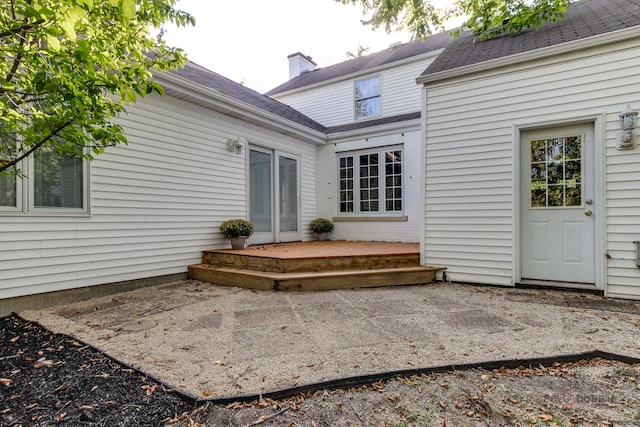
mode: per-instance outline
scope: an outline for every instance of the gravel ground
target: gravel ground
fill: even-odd
[[[586,360],[576,363],[556,363],[549,366],[522,366],[512,369],[475,369],[396,378],[350,389],[324,389],[279,400],[261,399],[250,402],[232,402],[223,406],[205,402],[195,404],[151,378],[113,360],[104,354],[68,335],[52,333],[40,325],[15,316],[0,318],[0,426],[47,426],[51,425],[142,426],[389,426],[640,426],[640,366],[599,359]]]

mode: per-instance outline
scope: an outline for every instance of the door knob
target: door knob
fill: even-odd
[[[590,210],[585,210],[585,212],[584,212],[586,216],[592,216],[592,211]]]

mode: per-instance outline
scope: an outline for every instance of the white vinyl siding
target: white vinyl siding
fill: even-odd
[[[304,114],[328,127],[350,123],[356,120],[354,114],[354,81],[368,77],[373,73],[380,78],[381,98],[381,110],[384,117],[416,112],[421,110],[420,86],[416,84],[415,80],[427,67],[436,56],[428,56],[412,62],[403,63],[399,65],[389,64],[389,68],[377,71],[365,70],[359,75],[352,75],[345,79],[331,82],[310,88],[301,88],[291,93],[272,96],[277,100],[291,106]]]
[[[615,137],[619,131],[618,115],[630,101],[636,109],[640,108],[640,89],[637,84],[637,71],[640,66],[640,47],[633,41],[512,67],[476,74],[471,77],[429,84],[426,89],[425,238],[425,263],[447,266],[449,276],[454,280],[505,285],[513,285],[513,270],[518,249],[515,242],[514,203],[514,140],[518,125],[570,122],[581,117],[596,117],[604,113],[604,136],[596,134],[596,155],[605,175],[603,208],[606,218],[597,218],[606,230],[604,243],[596,251],[597,257],[611,257],[606,262],[606,295],[617,297],[640,298],[640,269],[635,266],[634,240],[640,240],[640,186],[640,147],[633,151],[617,151]]]
[[[316,216],[315,180],[316,150],[314,145],[194,105],[169,96],[150,96],[128,108],[129,114],[120,119],[129,140],[129,145],[109,148],[91,163],[91,216],[79,217],[43,215],[2,215],[0,219],[0,298],[187,272],[187,265],[200,263],[202,250],[228,247],[228,243],[218,231],[219,223],[226,219],[247,216],[246,145],[240,155],[227,151],[227,139],[240,136],[253,143],[274,149],[280,149],[300,155],[302,176],[302,221],[307,223]],[[312,234],[308,233],[303,238],[310,239]]]

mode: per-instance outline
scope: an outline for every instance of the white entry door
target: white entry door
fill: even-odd
[[[586,124],[524,132],[521,136],[521,207],[521,280],[590,284],[595,283],[595,226],[594,155],[594,133],[592,124]]]
[[[254,234],[250,239],[250,244],[256,244],[296,241],[301,239],[299,207],[300,193],[300,179],[299,160],[296,156],[258,147],[250,147],[249,154],[249,205],[250,219],[254,224]]]

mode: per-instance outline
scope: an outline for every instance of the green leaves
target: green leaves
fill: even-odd
[[[125,111],[127,105],[150,93],[163,94],[162,88],[154,82],[151,70],[166,71],[185,65],[186,58],[181,50],[170,47],[149,33],[166,22],[188,25],[194,22],[193,17],[174,8],[176,0],[15,0],[0,9],[0,51],[5,60],[0,62],[0,151],[12,154],[8,162],[0,163],[0,172],[13,170],[15,165],[32,152],[56,139],[64,154],[90,158],[103,152],[106,147],[127,142],[122,129],[113,123],[113,119]]]
[[[121,6],[124,18],[127,19],[131,19],[135,16],[136,10],[135,0],[121,0]]]
[[[449,6],[437,8],[431,0],[335,0],[344,4],[360,4],[366,14],[371,13],[370,18],[363,22],[376,28],[382,27],[389,32],[395,28],[409,30],[415,39],[423,39],[436,32],[443,31],[447,20],[457,17],[464,17],[465,21],[459,28],[452,32],[455,37],[468,28],[482,39],[491,38],[503,33],[512,35],[530,28],[539,28],[544,22],[553,22],[562,18],[569,3],[576,0],[463,0],[451,1]]]

